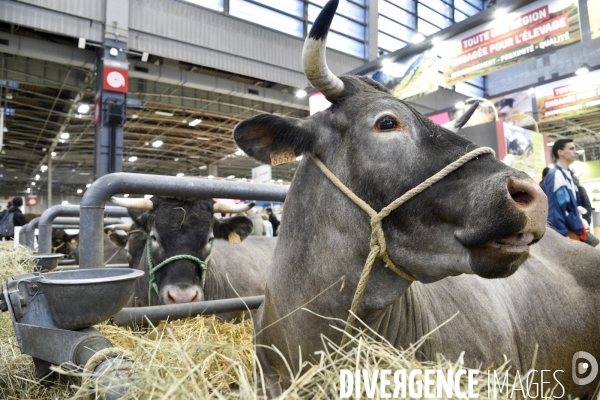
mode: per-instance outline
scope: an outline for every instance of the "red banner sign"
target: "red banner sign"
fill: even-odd
[[[104,66],[104,77],[103,86],[104,90],[126,93],[128,92],[128,71],[126,70],[108,67]]]

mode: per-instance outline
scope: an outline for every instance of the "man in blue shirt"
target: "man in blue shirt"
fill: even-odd
[[[580,204],[580,199],[579,192],[568,167],[572,163],[577,160],[577,152],[572,139],[560,139],[555,141],[552,150],[553,155],[556,160],[556,164],[548,173],[543,182],[544,186],[544,191],[548,198],[548,204],[549,208],[548,217],[548,225],[561,234],[568,237],[570,231],[573,238],[575,233],[581,241],[586,239],[586,231],[583,226],[578,208]]]

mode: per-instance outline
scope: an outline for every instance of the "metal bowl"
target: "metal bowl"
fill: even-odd
[[[73,330],[81,329],[105,321],[123,308],[131,297],[134,289],[135,279],[143,275],[143,271],[125,268],[97,268],[45,273],[39,282],[43,285],[43,291],[45,295],[54,321],[57,327],[62,329]]]
[[[36,260],[37,264],[37,270],[41,272],[49,271],[57,267],[60,260],[64,259],[64,254],[60,253],[37,253],[32,255],[32,258]]]

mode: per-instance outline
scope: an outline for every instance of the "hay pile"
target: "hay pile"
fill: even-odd
[[[190,319],[165,323],[142,332],[119,328],[108,324],[96,326],[115,346],[133,353],[135,381],[125,398],[142,399],[264,399],[259,389],[262,378],[256,367],[255,353],[252,343],[252,323],[248,320],[235,324],[221,322],[212,317],[199,317]],[[319,399],[339,398],[340,370],[364,369],[370,373],[375,369],[405,370],[422,369],[451,369],[455,371],[464,367],[461,363],[447,361],[440,357],[436,362],[426,363],[415,360],[416,348],[399,350],[384,342],[376,340],[363,332],[357,332],[351,349],[340,349],[336,343],[327,343],[327,349],[318,365],[307,365],[306,373],[296,377],[291,387],[283,394],[282,399],[314,398]],[[63,372],[56,384],[47,388],[37,382],[31,357],[20,354],[8,313],[0,313],[0,399],[88,399],[88,384],[82,384],[82,374],[55,367]],[[0,281],[4,282],[7,277],[31,271],[33,266],[27,249],[3,250],[0,246]],[[487,397],[487,376],[482,373],[475,391],[481,397]],[[496,399],[507,399],[506,393],[498,393]],[[467,379],[463,375],[462,386],[467,388]],[[382,395],[377,388],[374,399]],[[503,371],[503,366],[497,370],[498,375]]]

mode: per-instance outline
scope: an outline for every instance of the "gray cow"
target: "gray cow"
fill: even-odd
[[[421,349],[420,356],[434,361],[438,352],[455,361],[463,353],[467,367],[502,365],[505,355],[521,374],[530,368],[537,348],[535,380],[539,383],[540,370],[565,371],[557,375],[568,394],[589,399],[600,378],[581,386],[572,380],[574,354],[584,350],[600,361],[600,251],[567,239],[550,230],[546,234],[547,200],[537,184],[524,173],[508,167],[490,154],[483,154],[471,160],[396,209],[382,221],[389,259],[399,273],[395,273],[378,257],[373,267],[357,314],[361,320],[397,347],[406,347],[459,312],[458,316],[435,333]],[[263,370],[267,375],[267,390],[272,397],[290,385],[290,375],[298,372],[300,356],[318,363],[315,353],[323,348],[322,335],[340,343],[345,321],[370,249],[371,233],[370,216],[327,178],[317,163],[319,159],[346,187],[375,210],[380,210],[448,165],[479,146],[432,122],[368,77],[334,76],[325,63],[325,40],[339,1],[332,0],[323,8],[304,45],[303,62],[306,78],[333,103],[329,109],[303,119],[263,114],[241,122],[234,130],[234,139],[245,153],[265,164],[280,153],[305,154],[288,192],[281,230],[265,292],[265,300],[255,319],[257,353]],[[263,346],[277,347],[279,354]]]
[[[111,199],[113,203],[130,208],[130,213],[135,222],[130,231],[127,246],[128,261],[131,267],[145,271],[146,275],[136,281],[133,305],[148,306],[150,292],[152,305],[169,304],[240,297],[264,294],[264,288],[276,242],[276,238],[248,237],[252,230],[252,222],[247,217],[239,216],[219,221],[213,217],[213,213],[224,212],[241,212],[254,205],[223,205],[207,199],[186,199],[163,197],[154,197],[150,199]],[[154,267],[169,259],[174,260],[157,270],[155,276],[156,286],[151,284],[147,251],[150,244],[151,260]],[[239,317],[241,313],[221,315],[224,319]],[[205,261],[210,253],[205,273],[200,261]],[[134,211],[133,208],[144,208],[145,212]]]

